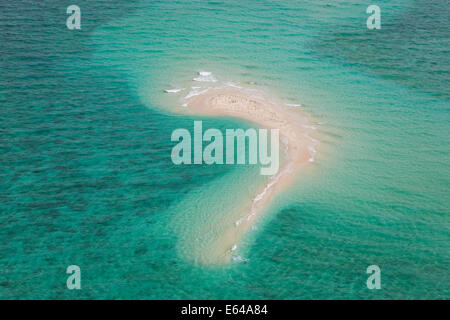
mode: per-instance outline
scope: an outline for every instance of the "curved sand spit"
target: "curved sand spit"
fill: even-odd
[[[262,97],[256,97],[242,90],[234,88],[214,88],[191,97],[185,98],[184,102],[189,112],[197,115],[216,116],[229,116],[244,119],[269,129],[279,129],[280,139],[280,147],[284,149],[284,156],[280,163],[278,173],[269,177],[263,185],[256,186],[253,199],[242,199],[243,211],[248,213],[233,223],[229,221],[222,221],[227,227],[205,250],[195,261],[204,264],[219,264],[228,262],[232,258],[236,258],[234,255],[240,240],[245,233],[255,222],[269,204],[271,199],[277,194],[293,183],[301,169],[314,161],[315,147],[318,141],[310,136],[314,134],[315,127],[308,123],[309,118],[303,115],[297,110],[286,107],[280,107],[276,104]]]

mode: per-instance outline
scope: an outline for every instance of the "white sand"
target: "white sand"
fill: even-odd
[[[184,102],[188,107],[188,111],[195,115],[214,116],[229,116],[244,119],[269,129],[279,129],[281,143],[280,147],[285,146],[286,154],[277,174],[270,177],[264,185],[255,187],[254,197],[250,199],[242,199],[242,211],[249,213],[233,223],[229,221],[222,221],[227,227],[225,232],[221,233],[213,243],[209,244],[207,250],[202,256],[202,264],[218,264],[228,262],[238,248],[240,240],[263,212],[273,197],[292,184],[302,170],[313,162],[316,151],[314,146],[318,140],[313,138],[315,128],[297,106],[294,111],[286,107],[280,107],[267,99],[254,97],[242,90],[235,88],[214,88],[198,95],[187,98]]]

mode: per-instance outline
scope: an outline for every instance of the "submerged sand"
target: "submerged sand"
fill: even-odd
[[[268,129],[279,129],[280,139],[280,144],[284,149],[284,155],[278,171],[275,175],[269,177],[263,185],[256,186],[253,198],[249,199],[242,199],[242,212],[248,213],[232,223],[227,219],[222,222],[226,226],[225,231],[220,233],[215,240],[208,244],[200,256],[196,261],[205,264],[217,264],[229,262],[238,247],[241,239],[257,220],[268,206],[273,198],[293,183],[303,169],[314,161],[316,151],[315,146],[317,140],[313,138],[315,127],[311,125],[309,118],[300,112],[297,107],[295,111],[262,97],[254,96],[243,90],[232,88],[214,88],[194,96],[186,98],[184,102],[189,112],[196,115],[211,116],[228,116],[246,120]]]

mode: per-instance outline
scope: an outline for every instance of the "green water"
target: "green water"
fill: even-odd
[[[450,110],[449,8],[446,1],[378,1],[382,16],[382,30],[367,30],[365,11],[370,1],[140,1],[138,5],[127,1],[76,1],[82,12],[82,31],[69,31],[65,25],[67,2],[54,0],[43,3],[0,3],[0,221],[0,299],[26,298],[271,299],[411,299],[450,298],[450,241],[449,196]],[[190,240],[202,226],[203,208],[222,192],[227,199],[247,188],[246,179],[254,174],[255,168],[222,166],[176,166],[171,163],[171,132],[177,128],[191,128],[194,119],[172,113],[181,107],[162,90],[186,85],[201,70],[209,70],[222,81],[253,82],[258,89],[271,91],[288,103],[299,103],[315,119],[322,138],[316,161],[295,186],[276,199],[239,248],[239,254],[247,260],[218,267],[197,266],[187,257]],[[75,263],[82,270],[82,290],[67,290],[65,269]],[[367,290],[365,269],[370,265],[380,265],[382,290]],[[203,126],[221,129],[250,126],[239,120],[206,118]]]

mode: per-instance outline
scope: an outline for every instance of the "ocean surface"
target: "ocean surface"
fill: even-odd
[[[450,12],[447,0],[421,1],[294,1],[284,0],[172,1],[168,0],[116,1],[72,1],[81,8],[81,30],[67,30],[67,0],[29,1],[0,2],[0,299],[450,299],[450,108]],[[182,88],[202,70],[212,72],[220,81],[247,84],[274,94],[289,104],[299,104],[315,121],[322,138],[315,162],[293,187],[277,198],[239,247],[239,258],[223,266],[202,266],[189,260],[190,248],[201,238],[203,214],[213,215],[207,205],[220,203],[221,199],[245,192],[256,169],[250,166],[175,166],[171,160],[171,132],[177,128],[192,128],[194,117],[181,116],[175,111],[181,107],[164,89]],[[251,126],[233,118],[204,119],[204,126],[222,129]],[[81,267],[81,290],[66,289],[66,267],[75,264]],[[372,4],[381,6],[381,30],[366,29],[367,7]],[[366,268],[372,264],[381,267],[381,290],[368,290]]]

